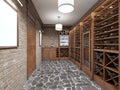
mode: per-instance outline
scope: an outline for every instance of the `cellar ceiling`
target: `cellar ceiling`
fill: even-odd
[[[57,2],[59,0],[32,0],[33,3],[44,25],[45,24],[56,24],[58,22],[58,18],[56,17],[60,16],[60,21],[63,25],[67,26],[71,26],[77,23],[84,14],[98,2],[102,0],[74,0],[75,5],[74,7],[74,11],[70,13],[66,14],[62,13],[58,11],[58,7]]]

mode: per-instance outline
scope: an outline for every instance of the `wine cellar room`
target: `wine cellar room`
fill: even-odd
[[[2,29],[0,29],[0,90],[120,90],[120,0],[0,0],[0,11],[2,12],[0,15],[0,24]],[[69,6],[66,8],[63,6]],[[9,13],[10,17],[7,17]],[[69,12],[69,8],[71,9]],[[5,21],[8,20],[8,22]]]
[[[120,1],[118,0],[103,0],[103,1],[97,4],[86,13],[79,21],[79,22],[68,31],[68,30],[59,31],[59,43],[57,48],[56,49],[56,58],[52,58],[52,60],[60,59],[61,60],[66,60],[66,59],[70,60],[76,65],[83,71],[94,81],[104,89],[102,90],[120,90],[120,60],[119,56],[120,50],[120,35],[119,37],[120,29],[119,30],[120,23],[119,25],[120,19]],[[69,41],[62,41],[63,38],[63,40],[68,39]],[[68,43],[69,42],[69,45],[64,43]],[[66,34],[66,38],[65,36]],[[68,37],[69,35],[69,39]]]

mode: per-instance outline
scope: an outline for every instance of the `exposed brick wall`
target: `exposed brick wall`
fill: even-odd
[[[26,79],[27,75],[27,66],[26,62],[27,58],[27,31],[26,32],[27,28],[26,17],[26,13],[25,11],[21,9],[20,11],[18,8],[18,28],[19,36],[18,41],[19,39],[19,45],[17,49],[4,49],[0,50],[0,90],[21,90],[23,85],[25,82],[27,78]]]
[[[20,7],[19,5],[18,14],[18,28],[19,36],[18,41],[19,39],[19,45],[17,49],[1,49],[0,52],[0,90],[22,90],[23,85],[27,79],[27,24],[26,11],[21,8]],[[36,32],[37,33],[36,36],[36,42],[37,40],[36,44],[37,48],[36,46],[36,53],[37,51],[36,57],[37,67],[39,67],[41,59],[41,49],[42,48],[38,47],[38,43],[39,43],[38,39],[39,35],[37,30]],[[16,0],[13,2],[15,3],[11,2],[16,5],[17,7],[18,3],[16,3]],[[25,3],[26,0],[22,0],[24,5],[25,5],[26,1]],[[26,9],[26,6],[24,6],[24,9]]]
[[[43,47],[49,47],[53,46],[54,47],[58,47],[58,34],[57,30],[56,32],[54,28],[44,28],[43,36],[43,40],[42,44],[43,42]]]

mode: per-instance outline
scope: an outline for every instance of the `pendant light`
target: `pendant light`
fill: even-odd
[[[69,13],[73,11],[74,9],[74,0],[58,0],[58,11],[62,12],[63,13]]]
[[[62,31],[62,27],[63,27],[61,23],[60,22],[60,16],[58,16],[58,22],[59,23],[55,24],[55,30],[58,31]]]

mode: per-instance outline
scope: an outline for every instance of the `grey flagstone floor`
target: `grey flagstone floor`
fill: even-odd
[[[58,61],[44,61],[41,63],[41,67],[38,69],[37,69],[34,71],[29,79],[29,81],[28,79],[23,87],[23,90],[102,90],[101,87],[94,82],[90,80],[90,78],[74,64],[70,61],[64,61],[60,60]]]

